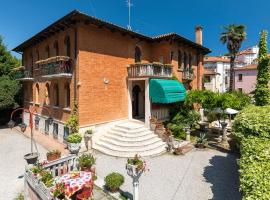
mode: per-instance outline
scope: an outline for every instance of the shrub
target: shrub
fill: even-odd
[[[75,101],[74,106],[72,113],[69,118],[66,122],[65,126],[66,124],[66,128],[67,127],[69,128],[71,133],[73,134],[74,133],[78,133],[79,131],[79,127],[78,112],[78,106],[76,102]]]
[[[241,158],[239,162],[240,182],[240,188],[243,193],[243,200],[251,200],[255,199],[266,200],[270,199],[270,140],[268,139],[251,136],[247,138],[244,138],[241,142]]]
[[[53,150],[46,153],[47,158],[48,157],[51,156],[61,157],[61,151],[57,150]]]
[[[117,191],[119,188],[124,182],[124,176],[119,173],[114,172],[112,173],[111,173],[105,177],[104,182],[105,180],[105,186],[111,191]]]
[[[78,167],[80,168],[85,167],[90,167],[95,164],[96,160],[93,155],[89,154],[83,154],[77,159],[78,163]]]
[[[88,135],[92,135],[93,133],[92,129],[89,129],[85,131],[85,134]]]
[[[72,134],[67,137],[67,141],[70,143],[80,143],[82,139],[82,136],[80,134],[76,133]]]
[[[40,179],[45,185],[45,186],[49,187],[53,186],[53,180],[54,182],[52,174],[48,171],[43,171],[39,174],[41,175],[41,179]]]
[[[239,112],[235,118],[233,125],[232,130],[233,135],[240,139],[247,137],[251,135],[255,136],[262,137],[270,138],[270,106],[258,107],[254,106],[250,106]]]

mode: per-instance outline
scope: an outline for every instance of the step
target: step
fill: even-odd
[[[164,148],[160,148],[147,151],[141,152],[133,152],[135,151],[129,152],[121,152],[105,148],[101,146],[97,145],[96,147],[96,151],[97,150],[108,155],[119,157],[126,157],[126,158],[130,157],[134,157],[135,154],[138,154],[143,157],[150,156],[157,156],[162,154],[166,152],[165,145]]]
[[[158,138],[154,138],[150,140],[147,140],[138,142],[134,141],[130,142],[124,142],[117,140],[110,139],[108,138],[103,137],[99,139],[101,141],[106,143],[115,145],[123,148],[128,147],[128,148],[131,147],[141,147],[149,145],[152,145],[156,143],[160,143],[162,141]]]
[[[121,132],[120,132],[113,130],[108,130],[110,131],[106,132],[114,135],[118,135],[120,137],[134,138],[138,137],[142,137],[148,135],[150,135],[155,134],[150,131],[146,131],[134,134],[128,134]]]
[[[112,130],[128,134],[134,134],[146,131],[151,131],[145,127],[141,127],[137,129],[127,129],[120,127],[115,126],[112,128],[110,129]]]
[[[134,130],[142,128],[146,128],[144,124],[134,123],[120,123],[122,124],[118,124],[114,126],[117,127],[128,130]]]
[[[105,138],[117,141],[124,143],[130,143],[135,142],[133,143],[138,143],[150,140],[158,139],[161,140],[158,136],[154,134],[150,134],[146,135],[143,137],[134,137],[136,138],[124,137],[120,136],[110,133],[108,133],[104,135],[100,138]]]
[[[165,146],[164,147],[164,149],[166,145],[167,144],[161,141],[160,142],[145,146],[133,147],[131,146],[127,147],[123,147],[116,145],[110,143],[109,145],[108,143],[98,140],[96,143],[96,145],[103,146],[101,147],[107,148],[111,150],[122,152],[133,152],[131,151],[137,152],[141,152],[150,150],[154,149]]]

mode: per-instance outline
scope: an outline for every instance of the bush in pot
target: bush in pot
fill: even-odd
[[[72,134],[67,137],[68,147],[69,151],[72,153],[77,154],[79,151],[81,146],[82,136],[80,135],[81,134],[76,133]]]
[[[96,158],[94,158],[94,156],[90,154],[83,154],[77,159],[78,163],[78,169],[79,167],[81,171],[93,172],[91,173],[95,174],[95,169],[93,165],[96,163]]]
[[[115,172],[108,174],[104,179],[106,188],[108,188],[111,192],[115,192],[119,190],[120,186],[124,183],[124,176],[119,173]]]
[[[150,119],[150,129],[153,131],[155,131],[156,127],[156,125],[158,121],[156,117],[152,116]]]
[[[201,149],[206,147],[207,142],[206,135],[205,133],[200,133],[200,137],[198,138],[196,143],[195,146],[197,148],[201,148]]]
[[[47,159],[49,161],[57,160],[57,159],[61,158],[61,152],[58,150],[54,150],[50,151],[46,153]]]

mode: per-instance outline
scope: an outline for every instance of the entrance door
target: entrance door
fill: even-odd
[[[135,118],[139,118],[139,98],[141,91],[140,87],[137,85],[135,85],[132,90],[132,117]]]

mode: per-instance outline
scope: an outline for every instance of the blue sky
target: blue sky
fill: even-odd
[[[132,29],[136,31],[150,36],[170,32],[175,32],[194,41],[194,28],[198,23],[204,27],[203,38],[204,45],[212,50],[212,55],[219,55],[227,52],[226,47],[219,42],[219,35],[222,31],[222,26],[232,23],[247,25],[247,40],[243,43],[243,47],[247,47],[258,43],[259,37],[259,32],[263,29],[270,30],[270,0],[167,0],[132,0],[133,5],[132,9],[131,18]],[[126,27],[128,20],[128,10],[125,0],[7,0],[1,2],[0,23],[0,35],[4,36],[4,41],[10,50],[36,33],[72,10],[77,9],[83,12],[114,23]]]

